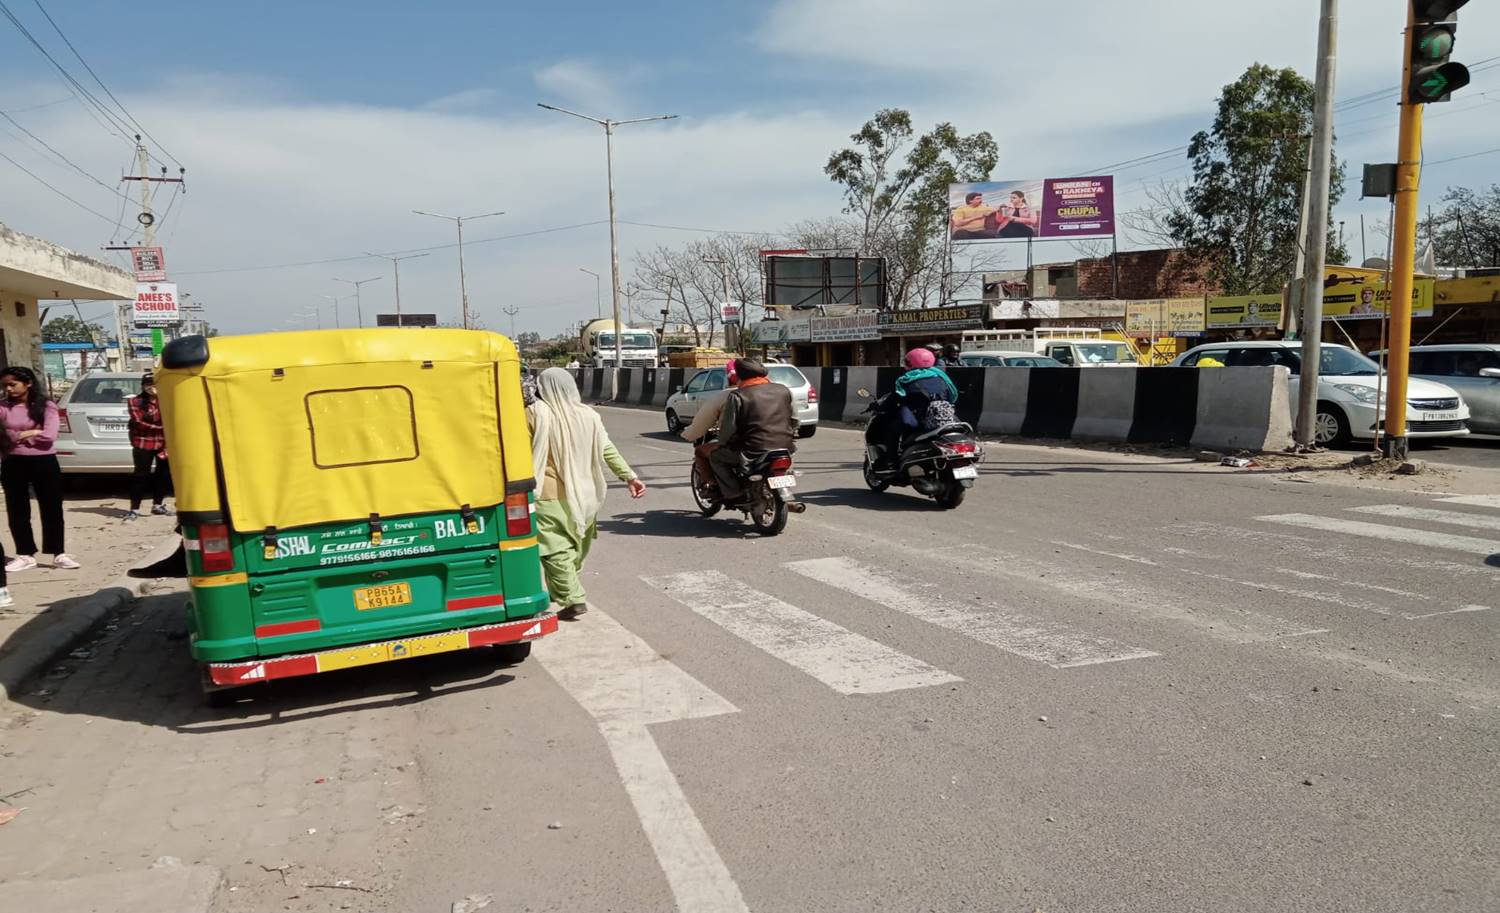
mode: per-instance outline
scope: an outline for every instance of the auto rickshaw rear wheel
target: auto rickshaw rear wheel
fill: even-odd
[[[501,665],[516,665],[525,661],[531,655],[532,641],[520,642],[494,645],[493,649],[495,657]]]

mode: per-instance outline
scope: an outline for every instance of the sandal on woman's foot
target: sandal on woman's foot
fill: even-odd
[[[559,619],[569,621],[576,620],[578,616],[582,615],[588,611],[586,604],[581,603],[568,606],[560,610],[557,614]]]
[[[68,554],[63,553],[55,555],[53,563],[53,568],[64,569],[80,569],[82,565]]]
[[[33,556],[25,555],[18,555],[11,558],[6,564],[6,571],[9,573],[15,573],[37,568],[38,564]]]

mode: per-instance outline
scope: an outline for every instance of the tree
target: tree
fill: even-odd
[[[63,343],[93,343],[97,341],[94,334],[94,327],[73,315],[60,315],[50,320],[42,326],[42,340],[46,342]]]
[[[737,235],[721,235],[692,241],[680,248],[661,246],[636,256],[635,284],[640,292],[660,295],[668,312],[667,322],[688,327],[694,345],[708,346],[718,328],[727,269],[730,299],[754,305],[761,301],[761,281],[760,252],[764,239]]]
[[[915,140],[911,117],[905,109],[882,109],[850,138],[855,145],[833,152],[823,170],[833,182],[842,186],[845,203],[844,212],[854,217],[855,232],[849,234],[860,254],[886,257],[889,307],[900,309],[931,294],[934,276],[946,271],[944,233],[946,229],[949,183],[987,180],[998,159],[998,149],[990,132],[962,136],[950,123],[942,123]]]
[[[1500,265],[1500,184],[1492,184],[1486,192],[1463,187],[1449,187],[1442,198],[1443,206],[1433,216],[1419,223],[1423,240],[1433,243],[1438,264],[1450,266],[1469,266]]]
[[[1156,194],[1153,203],[1162,210],[1155,227],[1206,264],[1210,278],[1228,295],[1277,292],[1292,275],[1296,260],[1303,185],[1306,173],[1315,87],[1291,68],[1278,69],[1255,63],[1239,79],[1223,88],[1213,126],[1192,136],[1188,152],[1194,173],[1186,189]],[[1334,158],[1330,186],[1330,206],[1336,205],[1342,194],[1345,167]],[[1329,234],[1327,254],[1329,263],[1344,263],[1348,256],[1336,237]]]

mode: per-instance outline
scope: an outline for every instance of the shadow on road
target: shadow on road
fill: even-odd
[[[502,673],[495,653],[481,649],[434,655],[245,687],[243,700],[227,710],[207,708],[201,689],[199,667],[189,656],[186,593],[176,592],[142,598],[105,622],[99,633],[57,662],[39,678],[13,693],[12,701],[40,712],[73,714],[122,720],[197,734],[270,726],[282,723],[417,703],[452,692],[475,690],[513,681],[515,676]],[[27,635],[25,626],[12,637]]]
[[[936,502],[909,489],[890,489],[884,492],[875,492],[865,488],[846,487],[803,493],[797,498],[811,506],[846,507],[857,509],[890,512],[907,512],[934,507]]]
[[[600,519],[596,525],[601,533],[671,538],[742,538],[748,534],[754,535],[753,527],[741,519],[742,515],[736,512],[724,511],[712,518],[706,518],[696,511],[674,510],[654,510],[636,513],[618,514],[609,519]]]

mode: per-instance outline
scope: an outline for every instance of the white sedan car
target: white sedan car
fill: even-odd
[[[1352,439],[1373,440],[1377,424],[1383,420],[1384,408],[1380,400],[1384,393],[1378,363],[1344,345],[1322,343],[1315,429],[1316,442],[1327,447],[1346,444]],[[1409,379],[1406,422],[1409,438],[1454,437],[1468,434],[1469,408],[1457,392],[1445,385],[1413,377]],[[1289,392],[1295,414],[1301,362],[1301,341],[1286,340],[1215,343],[1194,347],[1171,363],[1175,366],[1193,367],[1209,357],[1224,366],[1286,366],[1292,375]]]
[[[673,392],[665,405],[665,414],[668,431],[675,435],[692,422],[701,404],[727,387],[726,370],[721,367],[702,370],[692,377],[684,387]],[[788,387],[792,395],[794,414],[799,423],[799,436],[803,438],[813,437],[817,429],[818,413],[817,390],[802,372],[792,365],[772,364],[766,366],[771,381]]]

